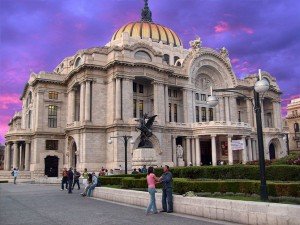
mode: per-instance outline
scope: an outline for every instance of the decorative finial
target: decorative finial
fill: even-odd
[[[141,16],[141,18],[142,16],[141,21],[146,22],[153,22],[152,19],[152,13],[149,8],[148,4],[148,0],[144,0],[145,4],[143,10],[142,8]]]

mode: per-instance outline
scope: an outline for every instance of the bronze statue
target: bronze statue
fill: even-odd
[[[148,139],[152,136],[152,132],[151,128],[155,120],[156,115],[149,117],[148,118],[148,114],[144,114],[143,117],[137,120],[138,121],[140,122],[139,126],[138,126],[135,128],[141,131],[141,140],[138,146],[138,147],[145,148],[152,148],[153,146],[150,140]]]

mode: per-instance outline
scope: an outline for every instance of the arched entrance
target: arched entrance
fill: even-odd
[[[45,175],[47,175],[49,177],[58,177],[58,172],[59,158],[56,156],[48,156],[44,159],[45,161]]]
[[[275,151],[276,153],[275,148],[275,146],[272,142],[269,146],[269,150],[270,160],[272,160],[276,158],[276,156]]]

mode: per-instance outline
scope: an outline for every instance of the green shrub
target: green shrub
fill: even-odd
[[[99,178],[98,176],[98,181],[99,179],[102,186],[105,185],[103,186],[108,185],[121,185],[122,183],[122,181],[123,177],[119,177],[105,176],[100,176]]]
[[[147,183],[146,178],[136,179],[128,177],[122,179],[122,188],[126,189],[139,188],[147,188]]]

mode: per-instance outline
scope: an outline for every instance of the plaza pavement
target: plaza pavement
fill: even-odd
[[[113,225],[117,224],[132,225],[148,224],[171,225],[204,225],[233,224],[231,223],[216,221],[193,217],[187,217],[183,215],[159,213],[160,214],[146,216],[144,208],[133,207],[90,198],[84,198],[79,195],[80,191],[76,189],[72,194],[67,194],[67,191],[60,191],[60,187],[56,185],[32,184],[20,183],[16,185],[10,183],[6,184],[0,184],[0,225],[17,225],[21,224],[28,225],[62,225],[66,224],[75,225],[94,225],[98,224]]]

